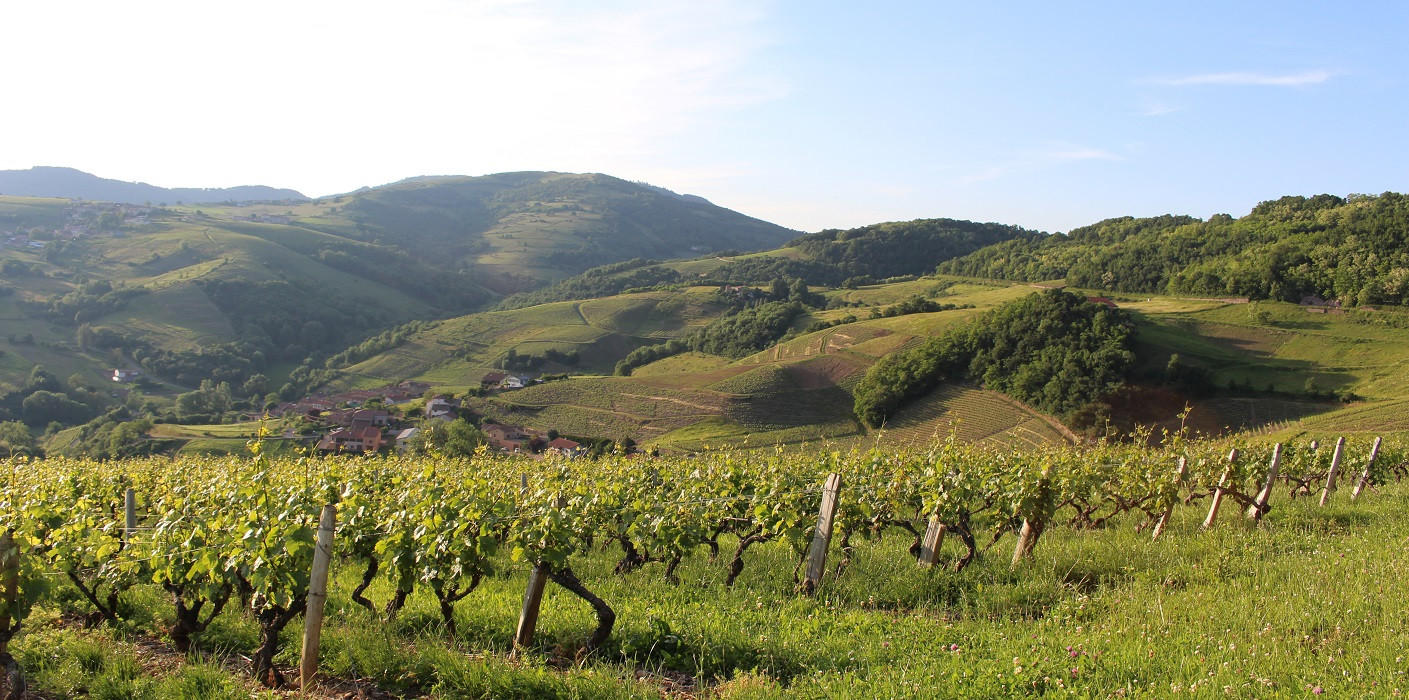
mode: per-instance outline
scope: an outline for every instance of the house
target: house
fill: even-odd
[[[547,443],[546,450],[570,458],[581,456],[587,451],[581,444],[565,438],[560,437],[554,439]]]
[[[381,448],[384,442],[381,430],[374,426],[364,424],[346,428],[339,428],[326,435],[317,445],[318,450],[328,452],[374,452]]]
[[[419,428],[411,427],[413,428],[407,428],[398,433],[395,439],[396,450],[399,452],[404,452],[409,448],[411,440],[421,432]]]
[[[426,417],[432,419],[437,419],[454,420],[458,415],[458,410],[462,403],[458,400],[438,396],[430,400],[427,404],[425,410]]]
[[[112,381],[119,382],[131,382],[144,375],[142,371],[133,369],[114,369],[112,372]]]
[[[499,386],[507,377],[507,373],[500,371],[490,371],[481,378],[481,388],[485,390],[491,389]]]
[[[351,413],[350,417],[353,424],[362,419],[369,420],[371,425],[379,427],[386,427],[390,422],[390,415],[388,411],[380,409],[359,409]]]
[[[490,447],[509,452],[519,451],[525,448],[531,437],[523,428],[493,423],[486,423],[480,427],[486,437]]]
[[[500,389],[506,390],[521,389],[527,386],[532,382],[532,378],[525,375],[511,375],[506,376],[498,385]]]

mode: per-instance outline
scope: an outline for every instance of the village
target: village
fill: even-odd
[[[387,451],[406,452],[415,448],[425,432],[461,419],[474,423],[475,414],[464,407],[463,399],[433,389],[428,383],[409,380],[369,390],[354,390],[331,394],[316,394],[294,402],[282,403],[268,412],[269,417],[302,419],[309,427],[316,442],[315,449],[325,454],[365,454]],[[572,459],[588,455],[589,445],[559,435],[556,430],[535,428],[484,421],[477,426],[484,437],[487,448],[498,453],[525,455],[540,458],[555,456]],[[479,394],[484,395],[520,389],[543,380],[529,375],[495,370],[485,374],[480,381]],[[420,409],[409,406],[421,402],[425,403]]]
[[[0,246],[15,248],[41,250],[51,241],[73,240],[100,234],[122,236],[121,226],[138,227],[148,225],[154,208],[150,206],[101,202],[75,201],[66,206],[64,211],[66,219],[62,227],[49,230],[37,227],[26,227],[22,225],[0,230]]]

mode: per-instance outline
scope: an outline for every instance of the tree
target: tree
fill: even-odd
[[[43,365],[36,365],[32,370],[29,376],[27,387],[34,390],[54,392],[62,391],[62,388],[56,375],[46,370]]]
[[[179,395],[176,402],[176,414],[184,419],[196,416],[208,416],[217,417],[230,409],[233,401],[231,391],[228,383],[224,382],[217,384],[208,379],[202,381],[200,386],[197,390]]]
[[[0,449],[4,449],[8,457],[13,457],[17,455],[31,455],[35,453],[35,440],[26,425],[19,421],[0,422]]]
[[[486,443],[485,435],[475,426],[462,418],[446,423],[435,421],[423,428],[411,442],[410,449],[417,453],[438,452],[447,456],[472,456],[481,445]]]
[[[256,397],[267,392],[269,388],[269,383],[268,379],[265,375],[257,373],[249,377],[241,386],[241,394],[248,397]]]
[[[75,424],[85,422],[92,414],[88,406],[72,400],[63,394],[40,389],[26,398],[22,402],[23,421],[28,425],[37,426],[55,422],[66,424]]]

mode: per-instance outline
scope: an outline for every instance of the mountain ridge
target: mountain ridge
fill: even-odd
[[[296,190],[258,185],[249,185],[221,188],[167,188],[140,182],[134,182],[105,178],[73,168],[56,166],[35,166],[25,170],[0,170],[0,193],[17,196],[96,200],[132,204],[157,203],[210,203],[230,201],[302,201],[310,199]]]

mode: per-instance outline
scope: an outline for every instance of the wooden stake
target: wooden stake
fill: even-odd
[[[1254,505],[1250,506],[1246,513],[1246,517],[1258,522],[1266,512],[1274,486],[1279,474],[1282,447],[1282,443],[1276,443],[1264,486],[1257,496]]]
[[[803,583],[803,592],[807,595],[814,595],[825,570],[825,559],[833,531],[833,525],[839,494],[841,476],[834,473],[829,476],[824,485],[821,505],[813,540],[809,554],[806,576]]]
[[[0,655],[8,655],[8,642],[13,633],[11,612],[18,602],[18,574],[20,553],[15,545],[12,533],[7,530],[0,538],[0,582],[5,608],[0,614]]]
[[[1328,503],[1330,495],[1335,489],[1340,463],[1342,458],[1345,441],[1344,437],[1338,437],[1335,445],[1332,459],[1323,493],[1318,504],[1323,507]]]
[[[131,544],[134,536],[137,524],[136,517],[136,506],[135,489],[130,487],[125,490],[124,498],[125,516],[124,545]]]
[[[530,573],[519,620],[514,639],[511,656],[517,657],[521,651],[532,646],[546,584],[551,574],[551,567],[545,563],[537,563]],[[566,506],[566,499],[560,495],[555,499],[555,507],[560,509]],[[525,489],[527,476],[523,475]]]
[[[937,515],[933,515],[929,520],[927,529],[925,533],[917,559],[918,565],[922,568],[931,568],[936,562],[948,527],[940,521]]]
[[[1156,524],[1153,531],[1152,540],[1158,540],[1165,528],[1172,514],[1175,504],[1177,501],[1178,490],[1182,483],[1187,472],[1187,462],[1186,457],[1181,456],[1178,460],[1175,482],[1175,498],[1171,500]]]
[[[538,564],[531,571],[514,640],[512,655],[516,656],[523,650],[532,645],[546,583],[549,578],[550,570],[547,564]]]
[[[1226,482],[1230,477],[1235,465],[1239,452],[1237,448],[1233,448],[1230,452],[1228,458],[1228,465],[1225,469],[1214,492],[1208,514],[1202,526],[1204,530],[1212,526],[1216,519],[1225,491]]]
[[[322,626],[327,595],[327,586],[333,539],[336,522],[336,506],[326,504],[322,510],[317,534],[305,614],[305,624],[300,667],[300,689],[305,694],[311,689],[317,669]]]
[[[1352,501],[1356,499],[1368,484],[1374,462],[1375,462],[1382,443],[1382,437],[1378,436],[1375,439],[1363,473],[1357,481],[1352,493]]]

